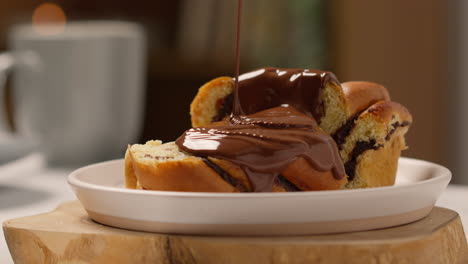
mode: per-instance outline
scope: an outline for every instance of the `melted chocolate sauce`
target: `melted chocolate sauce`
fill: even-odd
[[[238,0],[237,25],[236,45],[235,62],[235,75],[236,77],[234,81],[235,81],[234,90],[234,101],[238,102],[239,98],[239,94],[238,92],[239,88],[239,84],[240,62],[240,35],[242,11],[242,6],[243,0]],[[239,110],[238,111],[239,104],[234,104],[234,112],[238,112]]]
[[[303,158],[318,171],[332,171],[335,178],[340,180],[344,175],[344,167],[338,152],[336,144],[330,136],[321,131],[313,117],[309,116],[294,108],[287,106],[273,108],[250,115],[244,116],[233,116],[229,121],[219,122],[207,127],[192,128],[177,139],[176,144],[184,151],[196,156],[204,157],[208,156],[228,160],[240,166],[247,175],[256,192],[268,192],[272,190],[274,179],[299,157]]]
[[[319,122],[324,113],[323,103],[320,99],[322,90],[327,82],[331,82],[339,83],[333,73],[319,70],[299,69],[287,69],[268,67],[240,75],[238,79],[239,80],[238,89],[234,91],[237,95],[237,101],[235,95],[233,115],[248,115],[274,107],[287,105],[292,106],[310,116],[312,116]]]

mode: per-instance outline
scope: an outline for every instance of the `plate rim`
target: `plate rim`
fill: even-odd
[[[188,192],[168,191],[146,190],[139,190],[116,187],[105,186],[86,182],[78,179],[78,175],[82,172],[96,166],[104,166],[110,164],[124,162],[124,159],[117,159],[91,164],[77,169],[73,171],[68,175],[67,180],[68,184],[74,188],[78,188],[96,191],[100,191],[127,194],[146,196],[160,196],[178,198],[214,198],[221,199],[225,198],[230,199],[241,199],[264,198],[270,199],[275,198],[281,199],[286,198],[319,197],[335,196],[358,194],[379,191],[386,191],[396,189],[402,190],[407,189],[411,189],[419,186],[441,181],[449,183],[452,177],[451,171],[447,168],[439,164],[423,160],[412,158],[400,157],[399,162],[418,163],[428,165],[441,172],[431,178],[408,184],[368,188],[331,190],[319,191],[283,192],[273,192],[257,193],[253,192],[245,193],[226,193],[204,192]]]

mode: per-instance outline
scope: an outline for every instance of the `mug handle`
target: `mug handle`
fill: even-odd
[[[0,54],[0,132],[5,132],[9,131],[8,128],[7,116],[5,102],[5,88],[8,75],[14,67],[16,63],[16,59],[12,52],[4,52]]]
[[[10,52],[1,52],[0,55],[0,133],[5,133],[10,134],[13,132],[9,132],[7,118],[5,102],[5,88],[7,79],[10,72],[15,68],[20,66],[25,68],[36,73],[40,73],[42,70],[42,65],[41,61],[39,57],[35,52],[31,51],[26,51]]]

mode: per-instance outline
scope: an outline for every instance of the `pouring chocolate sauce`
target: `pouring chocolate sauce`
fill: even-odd
[[[249,179],[255,192],[271,192],[274,180],[291,164],[299,158],[304,158],[316,171],[331,171],[337,180],[342,179],[345,175],[343,163],[339,155],[338,148],[333,139],[319,128],[318,123],[323,114],[323,104],[320,99],[322,91],[326,83],[332,81],[338,83],[335,76],[329,72],[299,69],[263,68],[239,76],[239,69],[240,47],[239,47],[242,1],[239,1],[236,48],[236,74],[234,90],[233,111],[228,121],[217,122],[207,127],[200,127],[190,129],[177,139],[176,143],[181,150],[199,157],[212,157],[227,160],[241,167]]]

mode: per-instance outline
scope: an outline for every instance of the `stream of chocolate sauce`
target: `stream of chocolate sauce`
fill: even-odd
[[[239,85],[240,63],[240,36],[242,12],[242,6],[243,0],[238,0],[237,24],[236,41],[235,65],[235,76],[234,83],[235,81],[234,90],[234,101],[239,101],[239,97],[238,90]],[[239,112],[239,104],[234,104],[233,109],[235,113]]]
[[[240,33],[242,0],[238,0],[238,11],[236,53],[236,73],[234,90],[233,111],[229,120],[218,122],[206,127],[191,128],[175,141],[180,149],[195,156],[204,157],[212,157],[227,160],[241,167],[249,179],[255,192],[271,192],[275,179],[291,164],[299,158],[304,158],[316,171],[331,171],[336,179],[344,178],[345,172],[344,167],[334,140],[320,129],[317,123],[323,115],[323,104],[320,100],[322,91],[326,83],[332,81],[338,83],[333,73],[315,70],[293,69],[285,69],[269,67],[256,70],[239,76],[240,40]]]

